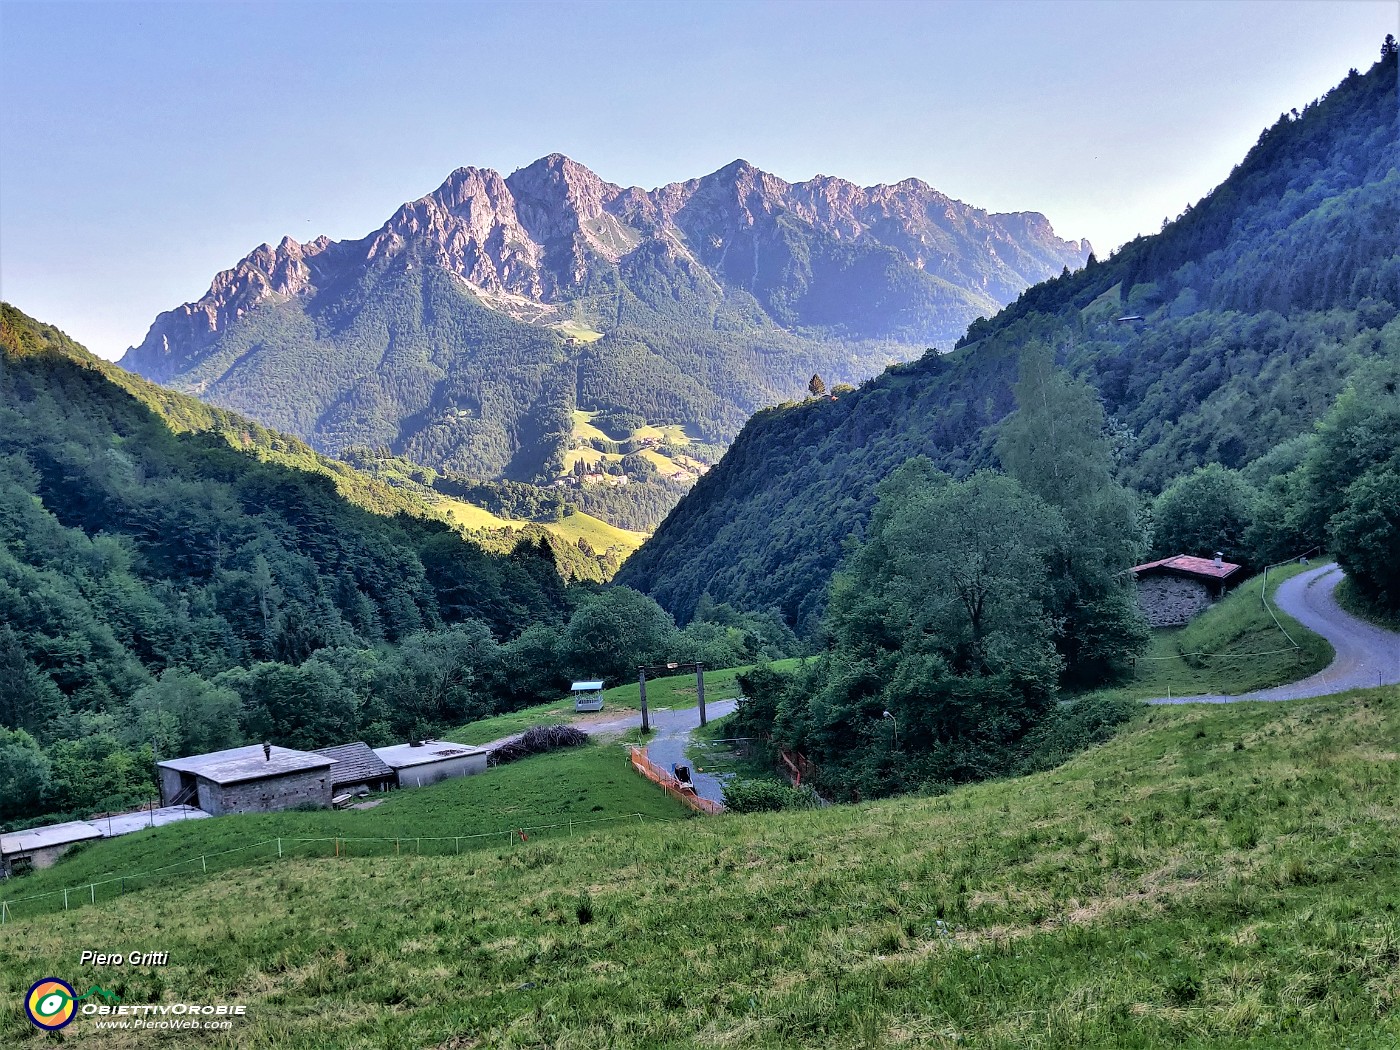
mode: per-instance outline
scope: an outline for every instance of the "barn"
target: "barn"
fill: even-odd
[[[325,755],[266,744],[257,744],[157,763],[163,805],[190,804],[214,816],[248,812],[267,812],[303,806],[330,806],[332,797],[332,769],[337,760]]]
[[[332,793],[336,796],[346,793],[353,793],[362,790],[377,792],[389,790],[398,785],[394,769],[387,764],[365,743],[357,742],[349,744],[317,749],[314,753],[333,759],[335,763],[331,770]]]
[[[444,741],[424,740],[374,749],[374,754],[395,771],[400,787],[421,787],[446,779],[485,772],[490,751],[484,748]]]
[[[1223,561],[1223,555],[1217,552],[1213,559],[1179,555],[1135,566],[1131,570],[1137,585],[1137,604],[1152,627],[1182,626],[1222,596],[1228,588],[1244,578],[1240,565]]]

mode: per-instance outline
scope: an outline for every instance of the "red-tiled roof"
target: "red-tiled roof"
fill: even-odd
[[[1135,566],[1130,570],[1136,575],[1151,569],[1165,569],[1192,575],[1207,577],[1213,579],[1226,579],[1241,569],[1241,565],[1225,562],[1218,565],[1212,559],[1183,555],[1179,555]]]

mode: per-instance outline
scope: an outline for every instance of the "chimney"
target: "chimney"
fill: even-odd
[[[1214,555],[1213,565],[1217,568],[1223,567],[1223,553],[1218,551]]]
[[[270,761],[272,746],[269,742],[265,742],[262,745],[266,761]]]

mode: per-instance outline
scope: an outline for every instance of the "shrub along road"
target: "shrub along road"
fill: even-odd
[[[1334,591],[1345,575],[1335,563],[1329,563],[1289,579],[1279,587],[1274,596],[1275,605],[1310,630],[1325,638],[1335,648],[1335,659],[1324,670],[1297,682],[1233,696],[1209,695],[1150,699],[1147,703],[1226,703],[1251,700],[1278,701],[1318,697],[1353,689],[1400,683],[1400,634],[1379,628],[1345,612],[1337,603]]]

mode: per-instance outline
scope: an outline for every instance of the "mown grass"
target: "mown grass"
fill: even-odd
[[[245,1047],[444,1048],[943,1047],[958,1048],[1395,1047],[1400,1032],[1400,689],[1390,687],[1316,701],[1149,709],[1109,742],[1048,773],[912,798],[786,814],[722,817],[441,857],[289,861],[10,926],[0,947],[0,1045],[38,1045],[16,1004],[31,982],[51,973],[83,986],[98,977],[130,1003],[210,1000],[248,1003],[249,1016],[210,1045]],[[169,950],[168,967],[98,972],[77,965],[80,950]],[[135,1034],[97,1033],[81,1018],[71,1029],[92,1046],[137,1046]]]
[[[1269,602],[1288,636],[1280,629],[1261,602],[1263,576],[1255,576],[1183,628],[1153,631],[1148,650],[1137,660],[1132,679],[1121,686],[1101,691],[1101,695],[1138,699],[1214,694],[1234,695],[1302,679],[1326,667],[1335,656],[1330,644],[1272,605],[1277,586],[1310,567],[1291,564],[1268,572]],[[1289,637],[1300,647],[1293,649]]]

